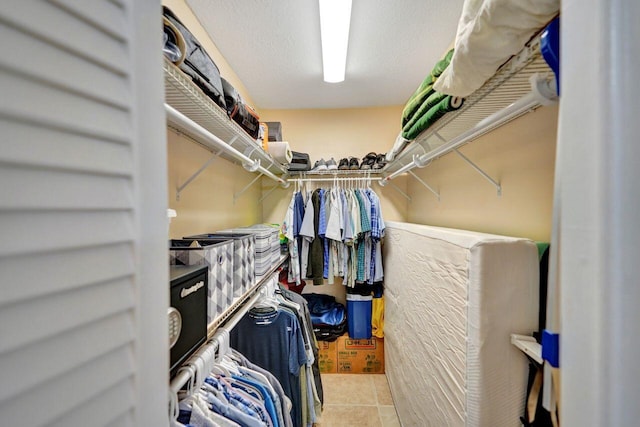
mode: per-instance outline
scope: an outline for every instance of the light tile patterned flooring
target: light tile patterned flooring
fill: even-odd
[[[354,426],[379,427],[401,427],[397,416],[387,380],[385,374],[321,374],[324,393],[324,407],[322,415],[315,426],[320,427],[350,427]]]

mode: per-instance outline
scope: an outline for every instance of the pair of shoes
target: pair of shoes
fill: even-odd
[[[360,169],[365,170],[367,170],[372,169],[376,162],[377,157],[376,153],[372,152],[370,152],[364,157],[363,157]]]
[[[349,161],[349,169],[351,170],[355,170],[359,169],[359,163],[357,158],[353,157],[351,157]]]
[[[334,158],[329,159],[331,160],[326,161],[326,165],[328,170],[337,170],[338,168],[338,167]]]
[[[324,159],[321,158],[321,159],[315,162],[314,167],[310,170],[313,171],[325,171],[328,169],[327,164]]]
[[[339,163],[338,168],[338,170],[348,170],[349,168],[349,159],[345,158],[342,158]]]
[[[384,153],[380,153],[382,154],[378,154],[374,165],[371,167],[374,169],[381,169],[385,166],[387,162],[386,159],[386,154]]]

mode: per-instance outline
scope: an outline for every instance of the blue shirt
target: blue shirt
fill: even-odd
[[[263,385],[256,381],[252,379],[245,377],[234,376],[231,377],[242,383],[245,383],[250,385],[259,391],[263,400],[267,411],[274,426],[279,426],[277,412],[271,395],[268,391]]]
[[[229,404],[218,399],[213,393],[209,392],[207,395],[207,400],[211,406],[211,409],[215,412],[243,426],[252,427],[264,427],[264,425],[261,421],[246,414]]]
[[[306,364],[307,360],[302,333],[296,316],[280,307],[273,317],[266,322],[262,322],[259,314],[251,312],[244,316],[231,332],[231,346],[237,350],[253,363],[270,372],[279,380],[287,397],[293,402],[293,418],[300,426],[301,414],[301,396],[299,372],[301,365]]]

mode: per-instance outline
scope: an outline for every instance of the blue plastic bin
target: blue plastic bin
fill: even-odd
[[[355,294],[347,294],[346,298],[347,306],[347,313],[348,333],[351,339],[370,339],[372,336],[372,296],[363,296]]]

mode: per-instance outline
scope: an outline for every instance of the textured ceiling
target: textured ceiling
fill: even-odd
[[[340,83],[324,83],[322,76],[322,66],[318,1],[312,0],[186,0],[226,59],[244,84],[259,108],[269,109],[339,108],[398,105],[403,104],[453,41],[463,0],[353,0],[349,45],[345,81]]]

